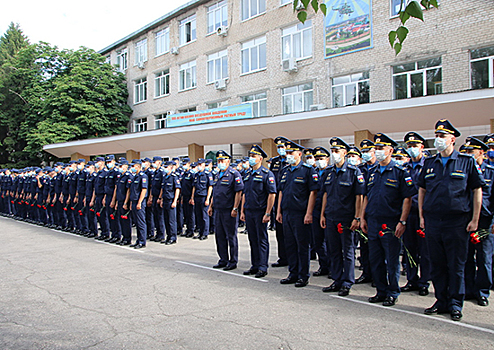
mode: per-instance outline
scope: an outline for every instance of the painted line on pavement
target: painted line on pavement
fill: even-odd
[[[249,279],[261,282],[268,282],[270,281],[264,279],[252,277],[253,276],[248,276],[235,273],[229,271],[225,271],[221,269],[216,269],[192,263],[177,260],[176,262],[187,265],[204,269],[231,275],[235,276]]]

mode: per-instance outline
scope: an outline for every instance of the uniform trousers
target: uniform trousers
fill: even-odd
[[[267,229],[267,223],[262,222],[265,214],[265,210],[255,210],[245,209],[245,220],[251,252],[251,268],[266,272],[268,268],[269,250],[269,239]]]
[[[87,206],[86,207],[86,215],[88,232],[96,235],[98,231],[97,230],[97,219],[95,214],[94,207],[92,212],[89,205],[93,196],[87,196],[86,199]]]
[[[288,264],[288,258],[286,249],[285,245],[284,230],[284,225],[280,224],[277,223],[275,227],[276,236],[277,244],[278,260],[277,262],[284,265]],[[278,205],[278,195],[277,197],[274,206],[276,208],[275,211],[277,211]],[[277,212],[275,212],[275,217],[277,216]]]
[[[320,213],[318,213],[313,215],[312,231],[312,240],[311,251],[315,252],[318,256],[319,268],[322,270],[329,270],[330,262],[328,251],[328,246],[326,238],[325,230],[320,226]]]
[[[305,281],[309,280],[310,274],[310,241],[311,229],[310,224],[304,224],[305,211],[302,212],[293,210],[283,210],[283,225],[277,225],[277,231],[279,226],[283,226],[284,242],[289,268],[289,274],[290,278],[294,278]]]
[[[217,248],[217,252],[219,256],[219,264],[237,265],[238,259],[238,246],[236,217],[231,216],[232,209],[215,209],[216,214],[215,217],[216,230],[215,235],[215,239]]]
[[[121,236],[121,233],[119,221],[117,218],[117,213],[114,208],[111,208],[110,206],[113,199],[113,194],[109,195],[107,193],[106,197],[105,202],[107,218],[109,225],[111,233],[111,237],[114,238],[118,238],[118,240]]]
[[[176,207],[171,209],[171,205],[174,200],[167,200],[163,199],[163,207],[162,209],[165,228],[166,232],[167,240],[172,241],[177,241],[177,222],[176,218],[177,212]]]
[[[126,211],[123,207],[124,203],[124,201],[118,201],[118,207],[117,212],[120,224],[122,236],[124,242],[131,242],[132,225],[131,216],[129,212],[129,207]],[[126,216],[123,219],[122,216]]]
[[[158,196],[153,195],[152,202],[153,215],[154,221],[154,225],[156,229],[156,239],[159,240],[163,240],[164,238],[165,229],[164,216],[163,210],[159,204],[158,203]]]
[[[155,230],[154,215],[152,206],[148,207],[147,206],[145,210],[146,226],[147,238],[150,238],[154,236],[155,234]]]
[[[326,219],[326,233],[329,250],[328,251],[331,263],[331,276],[337,285],[351,288],[355,281],[355,233],[349,229],[353,218],[351,219],[344,219],[340,220]],[[343,227],[343,233],[338,233],[338,223]]]
[[[407,254],[404,254],[407,276],[407,281],[413,285],[419,287],[429,287],[430,275],[430,267],[431,269],[428,247],[425,237],[421,237],[416,233],[420,228],[418,210],[412,209],[407,220],[407,224],[405,232],[403,236],[403,241],[414,261],[415,265],[411,264]],[[419,267],[420,269],[420,278],[419,275]]]
[[[95,210],[97,218],[101,231],[101,236],[104,237],[109,237],[110,235],[108,217],[107,213],[108,209],[108,207],[104,206],[103,200],[104,196],[104,194],[98,194],[97,196],[96,194],[95,205]],[[101,214],[98,217],[97,213]]]
[[[134,212],[134,217],[136,221],[137,239],[136,243],[146,245],[147,234],[146,211],[146,199],[144,199],[141,205],[141,209],[137,210],[137,205],[138,201],[132,201],[131,204],[132,211]]]
[[[196,223],[199,229],[199,236],[208,236],[209,232],[209,217],[207,213],[209,206],[205,206],[205,202],[206,196],[202,196],[194,195],[194,201],[195,213]]]
[[[189,198],[183,197],[183,210],[186,227],[186,233],[190,235],[194,233],[195,219],[194,206],[189,203],[190,197]]]

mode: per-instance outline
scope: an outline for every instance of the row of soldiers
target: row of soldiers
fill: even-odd
[[[213,268],[236,269],[238,261],[237,229],[239,221],[246,223],[251,253],[251,267],[243,274],[264,277],[268,272],[269,243],[267,225],[275,220],[278,255],[279,259],[271,267],[288,266],[289,274],[280,283],[304,287],[309,283],[311,250],[318,255],[319,267],[314,276],[330,275],[334,282],[322,291],[347,296],[354,284],[373,282],[378,292],[368,302],[395,305],[400,293],[417,290],[420,295],[427,295],[430,279],[435,287],[436,304],[425,310],[425,314],[450,313],[453,320],[460,320],[464,298],[477,299],[479,305],[486,306],[492,282],[492,256],[493,252],[491,183],[494,171],[485,156],[494,160],[494,135],[488,135],[483,142],[469,136],[460,154],[454,148],[459,133],[447,119],[436,122],[435,156],[426,155],[424,138],[414,131],[404,135],[405,149],[380,132],[371,140],[362,141],[358,150],[337,137],[330,138],[330,151],[323,147],[308,149],[284,137],[274,139],[279,155],[272,160],[268,169],[261,165],[267,154],[257,145],[253,145],[245,162],[230,165],[232,158],[226,151],[217,151],[215,168],[204,159],[191,163],[189,159],[166,161],[159,157],[128,162],[110,155],[87,163],[82,159],[65,164],[56,163],[54,168],[13,170],[13,177],[7,169],[1,179],[2,211],[18,218],[136,248],[145,248],[147,239],[173,245],[185,224],[184,236],[207,239],[211,223],[214,228],[219,261]],[[409,282],[401,289],[398,285],[402,250]],[[359,240],[363,274],[355,280],[355,251]],[[131,245],[131,221],[137,227],[137,241]],[[196,225],[199,234],[192,236]]]

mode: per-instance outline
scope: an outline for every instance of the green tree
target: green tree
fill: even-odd
[[[20,49],[24,48],[29,45],[29,41],[20,28],[19,24],[15,24],[11,22],[6,32],[0,39],[0,67],[9,59],[14,58]]]

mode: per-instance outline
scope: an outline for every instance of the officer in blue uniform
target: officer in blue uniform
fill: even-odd
[[[119,224],[118,220],[116,218],[116,214],[114,198],[117,179],[119,173],[116,167],[116,161],[114,155],[107,155],[105,159],[106,163],[106,167],[108,170],[106,174],[104,190],[105,192],[105,197],[104,199],[107,210],[105,211],[109,225],[111,233],[111,237],[107,237],[104,241],[114,243],[119,240],[120,231]]]
[[[165,225],[163,215],[163,210],[159,202],[161,189],[161,185],[164,172],[162,165],[163,161],[162,157],[158,156],[154,156],[152,166],[154,171],[148,175],[149,185],[148,190],[149,194],[148,199],[147,206],[153,209],[154,225],[156,229],[156,235],[153,237],[147,239],[153,241],[159,242],[164,240],[165,229]]]
[[[333,137],[329,141],[334,162],[323,175],[321,190],[324,194],[322,200],[320,223],[322,228],[326,229],[326,235],[331,263],[331,275],[334,281],[329,287],[323,288],[323,292],[337,292],[341,296],[347,296],[355,281],[355,232],[360,226],[360,215],[365,186],[364,177],[356,166],[348,164],[346,156],[351,147],[339,137]]]
[[[69,162],[70,166],[69,170],[70,172],[68,176],[69,188],[69,196],[66,203],[67,209],[66,214],[67,212],[67,216],[68,228],[69,232],[76,233],[77,231],[77,227],[80,223],[78,216],[76,216],[75,206],[76,206],[75,198],[77,193],[77,181],[79,172],[77,169],[77,159]]]
[[[404,254],[404,258],[406,263],[407,284],[401,288],[401,292],[418,291],[419,295],[424,296],[429,294],[428,290],[430,278],[430,260],[428,247],[424,237],[419,236],[420,225],[419,224],[418,201],[418,194],[415,194],[412,198],[412,204],[405,232],[403,236],[403,241],[413,259],[415,264],[413,264],[409,261],[408,254]],[[404,138],[410,158],[410,162],[406,165],[411,175],[415,187],[418,193],[418,187],[417,179],[423,167],[425,159],[423,152],[425,140],[421,135],[415,132],[408,132]],[[420,268],[420,277],[419,274],[419,266]]]
[[[467,258],[469,236],[468,232],[477,231],[482,202],[482,187],[485,183],[472,157],[461,154],[454,149],[454,144],[460,133],[447,119],[437,121],[435,128],[435,146],[439,153],[433,157],[427,158],[418,179],[419,191],[418,202],[419,206],[420,226],[425,229],[425,236],[429,247],[431,262],[431,276],[435,291],[436,301],[433,306],[423,311],[428,315],[449,312],[452,320],[459,321],[462,317],[462,308],[465,295],[464,271]]]
[[[492,188],[494,180],[494,166],[488,165],[484,160],[484,155],[488,150],[488,146],[481,141],[473,137],[468,137],[465,141],[464,145],[467,153],[475,159],[481,171],[486,184],[482,189],[482,206],[478,229],[489,231],[489,235],[478,243],[474,243],[470,240],[468,247],[468,254],[465,269],[465,299],[476,299],[479,306],[486,306],[489,304],[488,299],[492,285],[492,261],[494,237],[492,233],[492,223],[494,211],[494,192]]]
[[[363,163],[359,165],[359,169],[360,169],[364,177],[365,182],[367,185],[369,178],[369,169],[376,165],[377,161],[375,155],[375,146],[373,141],[366,139],[361,141],[360,146]],[[360,251],[360,255],[359,259],[363,270],[361,276],[355,280],[355,284],[372,283],[372,273],[369,258],[369,247],[368,238],[363,237],[365,234],[363,236],[359,236]]]
[[[286,149],[285,145],[288,140],[284,137],[277,137],[274,141],[277,147],[278,156],[274,157],[271,164],[269,170],[274,174],[276,182],[276,187],[279,191],[279,186],[280,174],[281,170],[288,165],[286,158]],[[282,224],[275,224],[278,258],[277,262],[273,263],[271,267],[283,267],[288,265],[288,260],[285,245],[283,226]],[[278,201],[279,203],[278,195],[276,196],[274,207],[274,217],[277,218]]]
[[[62,213],[63,209],[59,200],[62,192],[62,188],[63,176],[62,171],[63,163],[58,162],[54,164],[54,169],[56,174],[53,179],[53,194],[51,204],[53,206],[54,224],[54,228],[58,229],[62,228],[61,224],[63,215]],[[20,184],[20,179],[19,182]]]
[[[162,239],[161,243],[168,245],[175,244],[177,241],[177,225],[176,220],[177,210],[177,206],[180,194],[181,185],[179,176],[173,172],[174,162],[172,161],[166,161],[164,168],[164,173],[162,177],[161,186],[160,185],[161,190],[159,196],[159,202],[162,209],[166,233],[166,239]]]
[[[129,189],[132,183],[133,176],[129,170],[129,164],[127,160],[120,160],[119,174],[117,179],[116,190],[116,203],[115,208],[117,212],[116,216],[119,221],[122,239],[114,243],[122,246],[131,245],[131,234],[132,230],[131,221],[130,209],[126,201],[129,194]]]
[[[231,156],[227,152],[220,150],[216,154],[219,170],[213,181],[213,196],[208,211],[209,216],[213,216],[213,208],[216,213],[215,218],[215,225],[216,227],[215,238],[219,260],[217,264],[212,267],[217,268],[222,268],[226,271],[236,269],[238,261],[238,245],[236,224],[239,206],[244,186],[241,175],[238,171],[230,167]]]
[[[188,238],[193,237],[194,233],[195,220],[194,207],[190,203],[192,193],[192,189],[194,178],[195,167],[197,167],[197,163],[190,163],[190,158],[184,158],[184,173],[181,179],[181,199],[184,217],[184,219],[186,226],[186,230],[183,235]]]
[[[189,203],[195,207],[195,215],[196,223],[199,229],[199,235],[192,237],[201,240],[207,239],[209,232],[209,222],[208,209],[209,207],[213,189],[213,179],[211,174],[205,171],[205,159],[200,158],[197,163],[197,173],[195,174],[191,198]]]
[[[246,224],[251,252],[251,265],[250,269],[244,272],[244,275],[255,275],[256,278],[261,278],[267,275],[269,254],[269,239],[267,229],[276,195],[276,183],[274,174],[262,165],[262,161],[268,157],[265,151],[259,146],[254,143],[249,152],[249,164],[251,167],[251,172],[244,178],[244,191],[242,197],[241,218]]]
[[[399,259],[402,247],[401,237],[404,232],[411,205],[411,198],[416,192],[412,179],[407,169],[396,164],[392,157],[393,147],[397,147],[397,143],[386,135],[378,132],[374,137],[375,153],[378,164],[369,169],[369,179],[363,205],[363,213],[367,214],[362,220],[362,230],[368,234],[369,244],[369,257],[373,277],[377,291],[376,295],[369,298],[369,302],[374,303],[382,302],[383,306],[393,306],[397,301],[400,291],[399,283],[400,269],[400,263]]]
[[[494,166],[494,133],[489,133],[491,134],[487,134],[484,138],[483,141],[488,147],[488,149],[486,153],[486,158],[487,156],[486,162],[489,166],[490,165]]]
[[[70,210],[68,206],[70,202],[70,196],[69,192],[70,182],[69,184],[70,179],[71,167],[70,163],[66,164],[62,172],[63,174],[62,192],[62,196],[60,196],[60,200],[62,205],[63,214],[62,225],[64,231],[69,231],[69,212]]]
[[[106,213],[108,209],[105,204],[104,200],[105,194],[105,184],[107,173],[108,172],[105,166],[105,158],[101,157],[97,157],[95,160],[95,167],[97,171],[97,176],[94,182],[94,191],[92,199],[90,205],[92,208],[94,205],[95,214],[101,231],[100,235],[95,237],[95,239],[102,240],[107,239],[110,235],[108,217]]]
[[[147,236],[148,240],[155,238],[155,230],[154,215],[153,208],[147,205],[145,210],[146,214]],[[142,171],[147,175],[148,179],[148,185],[151,180],[154,173],[154,169],[155,168],[151,167],[152,161],[150,158],[146,157],[147,158],[142,159]]]
[[[313,239],[313,250],[318,256],[319,267],[317,271],[313,272],[313,276],[324,276],[329,275],[330,260],[329,259],[325,231],[320,225],[322,204],[324,192],[322,189],[324,182],[319,180],[319,188],[313,213],[312,231]],[[316,171],[320,180],[323,179],[328,168],[330,153],[325,147],[317,146],[312,151],[315,161]]]
[[[279,179],[277,221],[283,225],[286,252],[288,257],[289,271],[288,277],[281,280],[280,284],[295,284],[295,287],[305,287],[308,283],[310,275],[310,246],[311,224],[313,220],[313,211],[319,187],[318,175],[312,166],[302,162],[302,152],[304,148],[300,145],[290,140],[285,141],[288,165],[281,170]]]
[[[86,182],[88,175],[88,171],[85,169],[86,161],[85,159],[79,159],[77,162],[77,173],[78,171],[77,180],[77,189],[76,194],[74,199],[75,205],[75,216],[79,218],[75,223],[79,225],[77,228],[79,234],[86,235],[88,232],[87,209],[84,204],[85,192],[86,186]]]
[[[88,232],[86,236],[89,238],[93,238],[97,236],[98,230],[96,212],[94,206],[94,202],[92,205],[91,203],[94,191],[94,187],[97,176],[95,169],[94,161],[89,161],[87,164],[87,172],[88,172],[85,183],[84,204],[86,208],[86,213],[88,228]]]
[[[126,203],[130,201],[131,210],[133,211],[136,222],[137,236],[136,242],[130,246],[136,249],[146,248],[147,231],[146,222],[146,214],[145,210],[146,206],[147,191],[148,185],[148,178],[142,167],[142,161],[136,158],[132,163],[131,173],[134,175],[133,179],[129,178],[130,186],[128,193],[128,199]]]
[[[184,218],[183,207],[182,196],[180,195],[177,202],[176,211],[177,236],[186,236],[183,234]],[[172,159],[174,163],[173,173],[177,175],[180,182],[181,182],[183,176],[185,171],[184,167],[181,163],[180,158],[176,157]],[[191,159],[185,158],[183,160],[183,164],[187,163]]]

